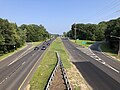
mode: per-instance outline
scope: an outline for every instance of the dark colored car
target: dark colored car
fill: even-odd
[[[50,45],[50,43],[47,43],[47,45]]]
[[[41,50],[45,50],[46,48],[46,46],[42,46]]]
[[[40,47],[35,47],[34,50],[38,50],[39,48]]]

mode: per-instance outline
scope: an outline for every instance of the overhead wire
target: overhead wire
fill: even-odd
[[[113,15],[118,14],[116,12],[116,10],[117,12],[116,7],[120,6],[120,0],[119,2],[110,7],[107,11],[107,12],[101,14],[101,16],[99,15],[97,19],[98,21],[103,20],[105,20],[113,17]]]
[[[120,0],[115,0],[113,1],[108,4],[106,4],[108,5],[99,10],[93,15],[86,18],[87,19],[82,19],[86,21],[87,20],[88,21],[92,19],[93,22],[95,17],[96,18],[97,17],[98,18],[99,16],[99,21],[101,17],[104,17],[104,15],[112,10],[116,7],[120,5]],[[115,13],[115,12],[115,11],[110,14],[108,14],[111,15]],[[105,15],[105,17],[106,17],[106,16]],[[107,16],[108,16],[108,15],[107,15]]]

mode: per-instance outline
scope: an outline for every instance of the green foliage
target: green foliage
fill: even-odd
[[[118,52],[119,44],[118,46],[119,42],[118,41],[120,40],[114,37],[110,37],[113,36],[115,36],[120,37],[120,18],[117,19],[113,20],[111,20],[108,22],[107,23],[107,27],[105,31],[105,35],[106,39],[108,42],[111,48],[117,53]]]
[[[76,33],[77,39],[88,40],[103,40],[104,38],[104,25],[101,25],[104,23],[101,23],[97,25],[95,24],[76,24]],[[72,38],[73,40],[74,38],[75,32],[74,27],[75,29],[75,25],[73,24],[71,29],[67,34],[67,36]]]
[[[44,90],[45,86],[47,83],[49,77],[57,62],[57,59],[55,51],[58,51],[59,53],[65,68],[70,68],[71,66],[69,59],[68,61],[69,57],[68,54],[67,54],[64,46],[61,40],[59,39],[61,38],[57,38],[50,46],[50,47],[45,54],[41,62],[39,67],[37,69],[35,73],[30,82],[30,90]]]
[[[20,36],[23,35],[25,36],[25,33],[21,30],[20,30],[16,24],[17,23],[11,23],[6,19],[1,19],[0,17],[0,47],[1,45],[0,50],[1,55],[3,53],[7,53],[12,51],[16,48],[20,47],[20,46],[24,45],[25,41],[23,37]],[[22,34],[20,34],[21,31]]]
[[[115,36],[120,37],[120,18],[112,20],[111,20],[107,22],[101,22],[98,24],[81,24],[83,23],[79,24],[76,24],[76,33],[77,39],[86,40],[92,40],[97,41],[106,40],[109,44],[112,49],[116,52],[118,52],[118,39],[114,37],[110,37],[113,36]],[[71,27],[71,29],[68,33],[67,31],[67,36],[71,38],[72,39],[74,39],[75,35],[75,31],[74,27],[75,29],[75,25],[74,23]]]
[[[24,24],[19,27],[18,27],[16,23],[11,23],[6,19],[4,19],[0,18],[0,55],[6,53],[13,51],[13,50],[18,48],[24,45],[26,41],[29,42],[35,42],[43,40],[47,40],[45,39],[49,38],[49,34],[44,27],[45,26],[40,25],[40,26],[34,24],[26,25]]]
[[[45,26],[40,25],[40,26],[34,24],[26,25],[24,24],[20,26],[21,29],[26,31],[26,37],[27,35],[26,41],[29,42],[35,42],[45,40],[48,38],[49,38],[49,34],[44,27]]]

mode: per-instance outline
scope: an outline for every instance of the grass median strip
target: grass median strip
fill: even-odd
[[[43,58],[43,60],[42,60],[40,65],[37,69],[35,73],[30,82],[30,90],[44,90],[44,88],[51,73],[54,68],[57,61],[57,59],[55,51],[58,51],[62,60],[64,64],[65,68],[69,68],[70,66],[69,60],[68,62],[69,57],[65,51],[64,47],[60,39],[61,38],[57,38],[50,46],[50,47],[47,51]]]

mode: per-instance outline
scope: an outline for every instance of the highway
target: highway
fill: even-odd
[[[44,56],[45,50],[41,50],[42,46],[43,46],[43,43],[42,43],[38,46],[39,48],[38,50],[34,50],[34,48],[32,49],[27,49],[31,47],[30,45],[29,45],[24,49],[7,58],[6,59],[1,61],[0,64],[0,90],[23,90],[26,86],[30,80],[30,79],[35,71],[35,70],[40,63],[42,56],[43,54]],[[47,45],[45,45],[49,42],[50,44],[53,40],[53,39],[49,41],[46,41],[44,44],[46,47],[50,47]]]
[[[119,70],[120,70],[119,66],[117,66],[113,64],[115,63],[110,63],[113,62],[113,59],[112,61],[110,60],[111,62],[107,63],[108,62],[103,60],[106,59],[110,59],[106,57],[105,58],[101,56],[102,57],[99,57],[90,50],[79,46],[73,43],[66,39],[62,39],[63,42],[66,48],[72,57],[72,62],[76,67],[85,79],[88,84],[90,85],[93,90],[120,90],[120,75]],[[113,65],[114,65],[114,67],[112,67]],[[114,68],[115,66],[116,66],[116,68]]]

